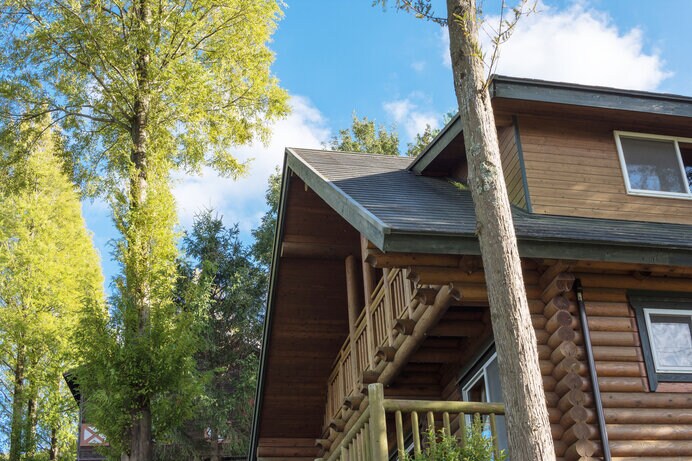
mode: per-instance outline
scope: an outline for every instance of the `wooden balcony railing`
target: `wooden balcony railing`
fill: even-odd
[[[420,418],[424,416],[426,420],[426,428],[432,428],[437,433],[441,428],[448,435],[454,434],[459,436],[459,442],[464,444],[467,416],[487,418],[494,447],[494,459],[501,459],[495,421],[497,415],[504,415],[504,405],[499,403],[487,403],[385,399],[382,384],[369,384],[368,389],[368,405],[337,445],[331,447],[328,453],[318,461],[388,461],[390,457],[389,435],[387,425],[387,413],[394,414],[394,432],[399,460],[404,459],[408,449],[404,443],[410,433],[412,439],[413,455],[421,453],[424,438],[421,434]]]
[[[357,319],[353,338],[348,337],[340,350],[327,383],[327,402],[325,414],[325,427],[340,416],[346,398],[353,395],[360,394],[361,378],[364,372],[375,369],[376,364],[380,362],[382,353],[393,346],[396,335],[394,328],[396,322],[400,320],[409,320],[413,318],[413,313],[416,303],[413,298],[415,290],[414,285],[407,277],[407,269],[384,269],[382,278],[374,290],[369,304],[363,309]]]

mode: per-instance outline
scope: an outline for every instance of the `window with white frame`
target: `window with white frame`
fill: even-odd
[[[683,198],[692,199],[692,138],[687,138],[617,131],[615,131],[615,139],[628,193],[633,194]]]
[[[663,294],[634,292],[629,295],[631,305],[634,307],[650,390],[655,392],[659,382],[692,382],[692,295],[682,294]]]
[[[462,397],[464,401],[473,402],[494,402],[499,403],[503,402],[503,396],[501,391],[499,369],[496,352],[492,351],[479,361],[477,367],[468,374],[462,381]],[[501,450],[508,451],[508,441],[504,416],[497,416],[496,423],[498,444]],[[484,420],[484,432],[490,437],[490,430],[489,421],[486,417]],[[466,424],[471,424],[471,416],[467,415],[468,420]]]

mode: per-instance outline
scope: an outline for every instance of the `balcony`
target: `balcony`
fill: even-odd
[[[496,417],[504,414],[504,405],[499,403],[484,403],[449,401],[437,401],[385,399],[383,385],[378,383],[368,385],[368,396],[363,409],[359,410],[354,423],[345,429],[344,436],[336,440],[329,446],[325,456],[316,461],[389,461],[396,446],[397,459],[402,460],[411,448],[414,455],[422,452],[425,436],[421,432],[421,417],[425,416],[424,428],[433,428],[436,433],[443,429],[446,434],[462,435],[466,433],[466,425],[470,422],[470,417],[479,418],[486,422],[493,445],[494,459],[500,459],[496,423]],[[464,437],[459,437],[460,443],[464,443]]]

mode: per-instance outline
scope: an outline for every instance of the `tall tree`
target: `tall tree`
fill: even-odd
[[[203,299],[205,306],[201,315],[202,345],[195,357],[199,371],[208,374],[203,398],[196,407],[191,424],[198,434],[207,429],[213,461],[220,461],[223,446],[227,454],[242,455],[247,453],[252,415],[252,401],[256,385],[264,308],[268,274],[264,266],[254,261],[248,248],[239,239],[237,226],[225,228],[221,219],[209,210],[196,216],[192,229],[183,238],[183,251],[185,258],[180,267],[179,299],[187,306],[192,299]]]
[[[555,456],[539,364],[535,334],[531,321],[507,191],[502,170],[494,116],[487,85],[486,71],[479,39],[479,19],[475,0],[447,0],[447,17],[441,18],[435,17],[430,0],[396,0],[396,7],[449,27],[450,49],[454,84],[464,136],[466,154],[469,167],[469,182],[477,219],[477,229],[488,288],[491,317],[500,370],[501,384],[507,408],[509,445],[512,458],[522,460],[553,460]],[[524,12],[525,0],[521,0],[514,10],[514,19],[502,21],[493,42],[496,47],[510,35],[516,21]],[[386,0],[379,0],[374,3],[386,4]],[[505,4],[504,0],[501,5],[504,14]],[[495,61],[490,62],[491,71]]]
[[[37,450],[37,428],[55,435],[50,448],[54,451],[73,442],[75,408],[72,398],[62,384],[62,373],[76,363],[76,353],[69,338],[76,328],[79,311],[85,301],[103,305],[102,278],[99,259],[82,218],[78,193],[63,171],[63,163],[56,154],[61,140],[49,130],[37,124],[25,124],[11,137],[6,137],[0,149],[0,281],[0,341],[5,371],[10,378],[11,411],[9,429],[9,460],[14,461],[32,456]]]
[[[174,395],[180,400],[192,367],[190,341],[183,341],[187,319],[179,320],[172,300],[175,277],[175,215],[168,177],[173,169],[194,172],[206,165],[232,177],[245,169],[230,152],[231,147],[268,136],[267,122],[286,113],[286,95],[269,71],[273,57],[267,45],[281,13],[278,0],[196,0],[109,0],[97,1],[3,0],[0,10],[0,60],[4,65],[0,80],[0,114],[4,120],[17,120],[27,111],[30,118],[49,112],[68,138],[67,146],[76,179],[90,192],[103,191],[112,205],[115,223],[122,236],[115,253],[122,266],[122,275],[116,282],[114,329],[96,324],[94,334],[106,334],[110,339],[97,343],[85,341],[102,370],[83,371],[78,380],[87,394],[92,416],[114,447],[122,450],[131,461],[150,460],[152,455],[153,419],[162,428],[179,417],[185,406],[172,404],[162,397]]]

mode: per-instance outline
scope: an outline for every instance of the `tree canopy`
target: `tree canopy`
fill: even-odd
[[[75,416],[76,406],[61,376],[79,361],[71,338],[76,332],[78,315],[85,302],[103,308],[103,284],[99,258],[82,218],[78,192],[64,173],[59,153],[62,141],[58,135],[38,124],[24,124],[0,145],[0,290],[0,356],[3,374],[1,380],[4,409],[8,412],[2,419],[11,421],[5,428],[9,440],[10,460],[26,459],[42,448],[51,455],[50,459],[58,459],[60,452],[69,457],[74,448]]]

